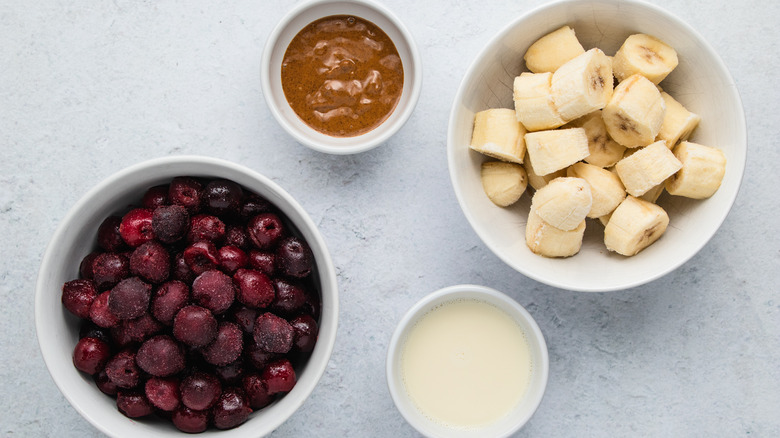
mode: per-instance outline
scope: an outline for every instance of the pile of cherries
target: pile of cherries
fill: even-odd
[[[64,283],[61,302],[68,311],[82,319],[80,338],[72,354],[75,368],[92,376],[99,390],[115,398],[119,411],[132,419],[156,414],[171,421],[180,430],[192,433],[202,432],[212,425],[220,430],[235,427],[246,421],[253,410],[261,409],[291,390],[296,382],[295,367],[306,361],[316,342],[321,301],[311,274],[315,262],[308,244],[294,233],[285,216],[264,198],[229,180],[176,177],[169,184],[152,187],[144,193],[141,204],[121,216],[108,216],[97,229],[97,251],[88,254],[80,263],[80,278]]]

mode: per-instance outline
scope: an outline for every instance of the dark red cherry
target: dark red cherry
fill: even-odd
[[[152,414],[154,410],[152,405],[143,393],[139,391],[124,391],[120,390],[117,395],[117,406],[120,412],[130,418],[140,418]]]
[[[212,342],[216,336],[218,326],[217,321],[211,311],[203,307],[195,305],[188,305],[180,310],[176,315],[173,321],[173,333],[175,338],[187,345],[194,347],[199,347],[204,346]]]
[[[293,327],[294,333],[294,346],[295,350],[306,353],[311,352],[313,349],[317,340],[318,332],[318,325],[312,316],[306,314],[295,317],[289,323]]]
[[[111,288],[123,279],[128,277],[130,273],[129,263],[129,259],[122,254],[114,253],[102,253],[95,257],[92,265],[93,277],[98,290],[106,290]]]
[[[122,238],[129,246],[134,248],[139,246],[144,243],[154,239],[154,233],[152,223],[153,214],[151,210],[143,208],[137,208],[130,211],[123,216],[119,227],[119,231]]]
[[[183,432],[192,433],[200,433],[206,430],[208,426],[208,411],[201,411],[193,410],[183,405],[174,412],[171,419],[175,427]]]
[[[165,335],[158,335],[145,341],[138,350],[136,357],[136,362],[141,369],[154,376],[161,377],[166,377],[171,376],[183,370],[185,366],[185,361],[184,352],[180,345],[169,336]]]
[[[250,238],[256,247],[262,250],[268,250],[273,248],[281,239],[285,234],[286,230],[279,216],[273,213],[262,213],[253,217],[247,225],[247,230]]]
[[[292,349],[294,333],[292,326],[284,319],[277,316],[269,312],[267,312],[257,317],[255,322],[253,335],[255,341],[260,348],[268,352],[277,353],[286,353]]]
[[[176,280],[172,280],[161,285],[153,294],[151,305],[151,312],[155,319],[156,319],[164,324],[171,325],[176,314],[188,303],[190,295],[189,288],[184,282]]]
[[[191,242],[203,241],[216,242],[221,242],[224,238],[226,230],[225,223],[216,216],[205,214],[199,214],[192,217],[190,221],[190,227],[188,235],[188,241]]]
[[[206,208],[214,214],[222,216],[230,216],[237,215],[240,209],[243,196],[243,191],[241,186],[232,181],[222,179],[220,180],[214,180],[209,182],[204,189],[204,204]]]
[[[181,398],[179,390],[179,381],[175,378],[170,378],[152,377],[145,382],[144,390],[145,394],[150,403],[157,408],[168,412],[176,410],[181,404]]]
[[[146,191],[142,198],[142,207],[152,210],[156,209],[158,207],[168,204],[168,185],[159,185],[150,188]]]
[[[176,177],[170,182],[168,195],[169,201],[173,204],[180,205],[186,208],[190,214],[197,213],[200,209],[202,197],[202,186],[196,179],[189,177]]]
[[[202,273],[193,281],[191,292],[192,292],[192,299],[198,304],[210,310],[215,314],[220,314],[226,311],[233,304],[235,296],[235,289],[231,277],[217,270],[210,270]]]
[[[187,209],[180,205],[168,205],[156,207],[153,212],[152,221],[152,225],[155,236],[160,241],[167,244],[175,243],[185,237],[189,231],[190,223],[190,217]]]
[[[259,271],[251,269],[240,269],[234,274],[233,278],[237,287],[237,300],[246,306],[252,308],[264,308],[271,304],[275,297],[275,290],[270,278],[265,274]]]
[[[95,337],[84,337],[79,340],[73,352],[73,362],[75,367],[79,370],[88,374],[93,375],[103,370],[110,357],[110,349],[108,344],[104,341]]]
[[[283,393],[290,392],[296,383],[296,375],[291,363],[288,359],[280,359],[273,362],[266,367],[261,374],[261,378],[266,384],[269,394]]]
[[[182,379],[180,386],[180,391],[182,403],[189,408],[195,410],[204,410],[208,409],[214,405],[222,392],[222,386],[218,378],[212,374],[203,372],[196,372]]]
[[[161,244],[155,241],[149,241],[137,247],[130,256],[130,270],[132,274],[136,275],[149,282],[154,283],[161,283],[167,279],[170,273],[170,255],[165,247]]]
[[[97,289],[93,281],[84,279],[78,279],[65,282],[62,289],[61,301],[65,308],[74,315],[80,318],[89,318],[90,306],[96,298],[98,294]]]
[[[146,313],[148,309],[151,296],[152,286],[137,277],[131,277],[121,281],[111,289],[108,302],[109,309],[114,315],[120,319],[131,319],[139,317]]]
[[[229,388],[222,393],[212,409],[213,421],[215,427],[219,429],[229,429],[240,425],[247,420],[252,410],[249,406],[248,402],[242,391],[235,388]]]
[[[107,252],[119,252],[127,248],[127,246],[120,233],[120,225],[122,221],[122,218],[118,216],[108,216],[101,224],[98,228],[97,243],[100,248]]]

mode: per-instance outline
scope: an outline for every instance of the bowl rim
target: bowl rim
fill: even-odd
[[[479,301],[483,299],[491,304],[496,301],[507,307],[499,308],[519,323],[523,323],[531,331],[525,333],[526,337],[539,345],[539,353],[535,365],[532,381],[538,382],[538,389],[531,400],[529,408],[503,436],[511,435],[521,429],[530,419],[538,409],[544,397],[549,377],[549,352],[543,332],[530,312],[509,295],[489,287],[475,284],[458,284],[439,289],[421,298],[404,313],[395,328],[387,348],[385,367],[386,383],[394,404],[409,425],[420,433],[426,435],[418,425],[418,420],[412,415],[411,409],[406,409],[401,401],[409,398],[405,393],[404,384],[396,378],[396,368],[405,337],[412,326],[434,308],[461,298]]]
[[[456,136],[455,127],[457,123],[458,103],[462,101],[468,84],[476,78],[476,73],[480,64],[486,61],[488,47],[492,47],[521,23],[549,9],[565,7],[569,5],[583,3],[583,0],[555,0],[534,8],[513,19],[486,42],[466,71],[459,85],[451,106],[448,122],[447,147],[447,158],[451,184],[461,210],[472,228],[483,243],[503,262],[518,272],[536,281],[559,289],[580,292],[612,292],[630,289],[655,281],[680,267],[701,251],[717,232],[730,212],[741,189],[747,161],[748,145],[747,127],[744,107],[735,82],[722,58],[696,29],[672,13],[658,6],[642,0],[602,0],[597,3],[612,4],[619,8],[621,4],[632,4],[652,10],[677,27],[683,28],[692,37],[714,62],[719,72],[731,85],[728,90],[738,107],[737,116],[734,121],[742,138],[739,145],[743,155],[739,166],[730,165],[729,170],[738,172],[737,188],[725,202],[726,207],[713,221],[715,225],[712,233],[696,245],[690,253],[665,269],[639,279],[605,287],[594,285],[580,285],[564,281],[554,276],[546,276],[525,268],[522,263],[512,260],[488,243],[486,232],[478,227],[478,223],[467,207],[466,201],[458,188],[458,182],[454,171],[456,153],[462,152],[455,150]]]
[[[322,235],[308,214],[294,197],[269,178],[249,168],[223,159],[200,155],[177,155],[146,160],[126,167],[108,176],[88,190],[68,211],[58,224],[44,251],[36,280],[34,300],[35,334],[46,368],[60,392],[77,412],[97,429],[110,436],[117,436],[117,431],[111,429],[91,413],[68,389],[68,384],[57,370],[64,365],[40,335],[47,329],[42,310],[46,301],[52,299],[51,289],[44,290],[47,283],[50,267],[58,263],[55,253],[59,243],[70,231],[70,227],[84,207],[105,189],[139,172],[149,169],[193,164],[217,168],[233,174],[237,173],[258,181],[276,195],[280,196],[299,217],[293,224],[299,228],[305,228],[322,251],[322,257],[316,259],[321,291],[332,291],[327,317],[321,314],[318,340],[313,354],[317,353],[321,361],[315,367],[310,357],[306,364],[307,380],[295,398],[286,396],[271,406],[277,406],[285,400],[289,400],[281,408],[279,414],[264,422],[264,429],[257,431],[253,430],[251,436],[269,434],[292,416],[309,397],[325,372],[334,348],[338,324],[339,306],[337,276],[330,252]],[[246,436],[246,430],[239,427],[230,430],[219,430],[219,434],[225,438]],[[211,435],[207,429],[205,437]],[[111,202],[116,198],[112,198],[106,202]]]
[[[261,88],[268,108],[280,126],[299,143],[320,152],[337,155],[348,155],[368,151],[384,143],[404,126],[415,110],[422,89],[422,59],[412,34],[398,17],[389,9],[381,3],[373,0],[307,0],[290,9],[277,24],[269,35],[264,46],[261,58]],[[409,97],[404,106],[396,106],[391,117],[398,111],[399,116],[386,120],[381,124],[392,123],[389,128],[385,128],[381,134],[352,145],[331,145],[310,136],[290,124],[282,114],[280,109],[268,90],[273,88],[271,77],[271,55],[281,35],[299,15],[313,8],[337,3],[360,5],[372,10],[386,19],[396,27],[409,51],[412,65],[404,68],[406,82],[408,72],[413,72]],[[359,139],[367,134],[375,132],[376,128],[367,133],[349,138]]]

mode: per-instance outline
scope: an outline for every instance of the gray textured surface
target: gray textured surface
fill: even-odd
[[[695,27],[719,52],[735,79],[744,102],[749,132],[749,154],[743,186],[734,208],[713,240],[685,266],[648,285],[620,293],[588,294],[555,290],[516,274],[486,249],[468,225],[451,191],[445,155],[448,110],[462,75],[482,44],[514,17],[543,3],[538,1],[432,2],[385,0],[415,36],[424,61],[424,86],[416,112],[399,134],[377,150],[345,158],[316,153],[292,141],[273,120],[262,98],[259,76],[260,51],[271,28],[295,2],[219,1],[139,1],[87,2],[13,0],[0,2],[0,218],[0,303],[0,436],[99,436],[98,432],[72,409],[53,384],[38,350],[33,321],[33,292],[38,265],[48,239],[70,206],[93,185],[125,166],[153,157],[186,153],[212,155],[240,162],[274,179],[296,197],[320,227],[332,251],[339,275],[341,311],[337,343],[327,371],[308,402],[272,436],[413,436],[393,405],[383,378],[385,351],[396,322],[415,301],[439,287],[468,282],[494,287],[514,297],[534,315],[547,338],[551,359],[549,387],[538,412],[517,436],[780,436],[780,243],[777,115],[780,111],[778,44],[780,8],[776,2],[656,1]]]

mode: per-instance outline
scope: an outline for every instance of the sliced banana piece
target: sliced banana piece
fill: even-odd
[[[584,49],[578,40],[573,29],[568,26],[564,26],[542,37],[530,46],[524,56],[527,68],[533,73],[553,72],[566,62],[585,52]]]
[[[655,84],[660,83],[678,64],[677,54],[674,49],[662,41],[652,36],[645,34],[636,34],[628,37],[624,42],[613,58],[613,70],[616,78],[621,81],[635,74],[641,74]]]
[[[596,110],[602,109],[609,102],[613,92],[613,81],[611,61],[599,48],[593,48],[567,62],[555,71],[552,78],[551,89],[555,105],[564,120],[571,121]]]
[[[637,74],[627,78],[616,87],[611,99],[602,112],[602,117],[610,137],[622,145],[631,148],[645,146],[655,141],[663,121],[665,110],[665,104],[657,87],[642,75]]]
[[[608,250],[616,252],[625,256],[633,256],[660,238],[668,226],[669,218],[665,210],[657,205],[629,195],[613,212],[605,227],[604,236],[604,241]]]
[[[551,181],[547,185],[536,192],[532,199],[532,207],[545,222],[561,230],[568,231],[577,228],[591,210],[593,200],[590,185],[583,178],[561,177]]]
[[[481,178],[483,189],[490,200],[495,204],[501,207],[506,207],[515,203],[522,195],[525,191],[528,183],[527,175],[525,170],[521,164],[499,161],[487,161],[482,164],[481,169]]]
[[[661,140],[639,150],[628,157],[621,160],[615,165],[615,169],[629,195],[638,197],[660,184],[679,170],[683,165],[666,146],[665,142]]]
[[[474,127],[470,146],[473,150],[500,160],[522,164],[526,149],[524,137],[526,130],[516,118],[515,111],[511,109],[501,108],[479,111],[475,116]]]
[[[533,253],[547,257],[568,257],[577,254],[580,250],[587,221],[583,220],[574,229],[567,231],[561,230],[547,223],[538,215],[533,207],[532,207],[529,213],[526,228],[526,244]]]
[[[525,143],[535,174],[543,176],[567,167],[572,164],[583,159],[589,155],[588,140],[584,128],[570,128],[525,133]]]
[[[551,85],[552,73],[531,73],[525,72],[514,79],[513,90],[513,96],[517,120],[521,122],[528,131],[534,131],[552,129],[559,127],[565,123],[555,107],[551,92]]]
[[[595,218],[599,218],[612,212],[623,200],[626,196],[626,192],[618,176],[607,170],[597,166],[586,163],[580,162],[567,168],[567,176],[573,178],[580,178],[585,180],[589,184],[592,197],[592,206],[586,217]]]
[[[658,140],[665,140],[668,147],[672,148],[680,141],[687,140],[691,133],[698,125],[701,119],[699,115],[691,112],[669,94],[662,91],[661,96],[664,101],[666,107],[662,124],[656,138]]]
[[[580,127],[585,129],[588,140],[589,155],[583,159],[588,163],[604,168],[612,166],[623,157],[626,148],[613,140],[609,137],[604,123],[602,117],[602,110],[597,110],[568,123],[565,127]]]
[[[721,150],[695,143],[684,141],[674,148],[674,154],[682,164],[682,168],[666,181],[666,189],[670,194],[697,199],[709,198],[718,190],[725,174],[726,158]]]
[[[661,183],[644,193],[641,197],[639,198],[649,202],[655,203],[663,192],[665,188],[665,184]]]
[[[543,176],[538,175],[534,171],[530,156],[526,155],[525,160],[523,165],[526,171],[529,185],[535,190],[538,190],[547,185],[548,183],[556,178],[566,176],[566,168],[561,169]]]

